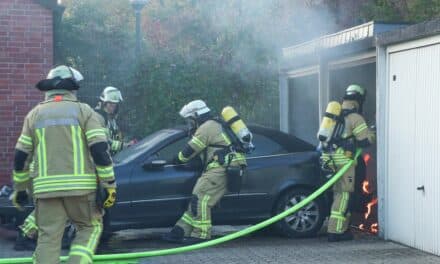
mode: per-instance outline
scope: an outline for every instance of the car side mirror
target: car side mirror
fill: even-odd
[[[153,160],[148,162],[147,162],[142,165],[143,169],[146,170],[156,170],[163,169],[167,162],[166,160]]]

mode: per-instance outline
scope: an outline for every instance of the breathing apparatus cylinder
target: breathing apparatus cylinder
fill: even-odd
[[[342,110],[341,104],[335,101],[331,101],[328,105],[320,126],[320,128],[317,135],[318,140],[322,142],[323,143],[328,143],[332,138],[335,129],[338,122],[338,119],[341,113],[341,108]]]
[[[252,142],[252,134],[247,127],[243,121],[233,107],[229,106],[227,106],[222,109],[221,115],[223,119],[229,126],[240,142],[245,148],[249,148],[251,151],[253,147]]]

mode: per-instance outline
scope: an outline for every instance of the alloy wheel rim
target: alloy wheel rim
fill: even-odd
[[[300,232],[306,232],[312,230],[317,224],[319,220],[319,208],[318,204],[314,201],[311,202],[299,210],[299,211],[294,214],[287,216],[284,220],[291,229]],[[306,199],[306,195],[293,195],[288,201],[284,209],[285,210],[289,209],[297,204],[303,200]]]

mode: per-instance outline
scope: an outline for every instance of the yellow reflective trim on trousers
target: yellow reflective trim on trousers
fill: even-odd
[[[88,262],[86,263],[93,263],[93,257],[94,253],[88,248],[81,245],[72,245],[71,248],[69,256],[72,255],[78,255],[86,258]],[[83,263],[83,261],[81,258],[80,263]]]
[[[25,220],[22,226],[20,227],[25,235],[29,237],[36,231],[38,230],[38,228],[35,222],[35,218],[31,213]],[[36,230],[32,232],[31,232],[32,230]]]
[[[193,219],[188,213],[184,213],[184,214],[181,218],[183,221],[192,226],[197,228],[201,228],[206,225],[211,225],[211,221],[210,220],[202,221],[198,221]]]
[[[88,248],[93,252],[95,251],[98,241],[102,231],[102,225],[98,220],[94,219],[92,221],[93,228],[94,228],[91,236],[87,244],[87,248]]]
[[[206,147],[206,146],[201,140],[194,136],[193,136],[191,140],[191,141],[201,149],[207,148]]]
[[[342,195],[339,208],[339,211],[342,217],[342,219],[338,217],[337,220],[337,226],[336,230],[339,232],[342,232],[342,225],[346,218],[342,216],[344,215],[347,208],[348,200],[348,196],[349,196],[348,192],[342,192]]]
[[[181,219],[188,224],[192,226],[193,226],[193,221],[191,217],[185,213],[182,217]]]
[[[207,222],[207,204],[210,198],[210,196],[209,195],[205,195],[202,200],[201,206],[202,212],[202,217],[201,221],[205,222],[206,220]],[[202,225],[201,228],[202,232],[201,233],[201,237],[202,239],[206,239],[208,234],[207,235],[208,231],[209,225]]]
[[[37,148],[39,167],[39,177],[43,177],[47,176],[47,171],[46,164],[47,166],[46,156],[45,137],[45,128],[40,128],[42,129],[36,129],[36,132],[38,140],[38,144]]]
[[[345,213],[347,207],[348,201],[348,194],[349,196],[348,192],[342,192],[342,196],[340,204],[339,211],[342,215]]]
[[[76,250],[76,251],[71,250],[69,254],[69,258],[71,256],[79,256],[81,259],[79,264],[89,264],[93,263],[92,257],[91,259],[88,254],[81,251]],[[87,262],[84,262],[83,258],[85,258]]]

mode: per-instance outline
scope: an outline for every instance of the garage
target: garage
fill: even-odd
[[[315,145],[319,144],[316,135],[322,116],[329,101],[341,101],[346,88],[351,84],[355,83],[364,87],[368,91],[363,111],[368,125],[372,126],[376,124],[376,53],[375,38],[378,34],[398,28],[403,25],[370,22],[294,46],[283,49],[284,58],[280,73],[280,119],[281,129]],[[366,167],[357,179],[357,191],[355,195],[353,209],[356,213],[352,224],[356,227],[377,234],[376,179],[376,149],[373,145],[364,151]],[[371,210],[369,214],[365,215],[369,202]]]
[[[416,25],[379,37],[378,42],[379,65],[378,88],[380,89],[382,110],[379,115],[383,125],[378,139],[379,153],[384,162],[379,168],[379,195],[384,202],[379,208],[384,228],[384,238],[399,242],[440,256],[440,228],[438,224],[440,215],[440,164],[438,155],[440,128],[440,92],[439,88],[440,78],[440,39],[438,22],[433,22]]]
[[[317,144],[315,136],[323,113],[328,102],[332,100],[341,100],[345,87],[351,83],[357,83],[367,88],[367,97],[363,112],[368,125],[377,125],[377,145],[364,150],[364,160],[367,166],[365,179],[357,184],[357,195],[364,197],[359,199],[368,208],[367,212],[353,219],[352,226],[373,233],[377,232],[380,237],[435,254],[440,256],[440,228],[438,224],[440,217],[440,164],[437,152],[440,146],[440,47],[440,19],[414,25],[387,24],[370,22],[288,48],[283,49],[283,62],[280,68],[280,125],[282,130],[296,135],[306,141]]]

